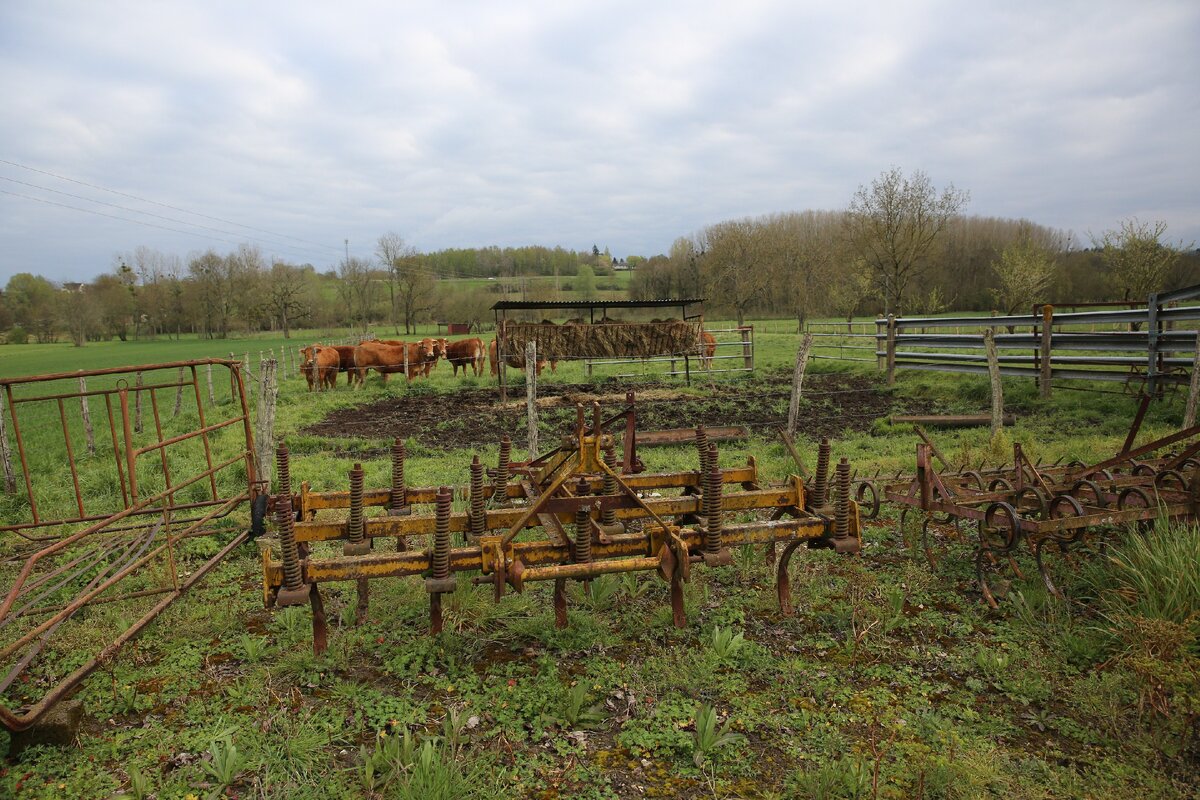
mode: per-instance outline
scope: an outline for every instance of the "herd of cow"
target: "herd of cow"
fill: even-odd
[[[301,349],[301,372],[305,377],[310,391],[335,388],[339,373],[347,374],[347,386],[365,386],[366,374],[371,370],[378,372],[386,385],[389,374],[404,373],[409,381],[419,377],[428,377],[441,359],[449,361],[456,377],[461,367],[465,376],[470,368],[476,376],[484,375],[485,361],[489,363],[492,376],[498,373],[497,341],[493,338],[487,346],[479,337],[452,341],[445,338],[425,338],[417,342],[373,339],[363,341],[356,345],[327,345],[315,344]],[[717,343],[710,333],[703,331],[703,352],[701,358],[704,368],[710,367]],[[509,367],[525,369],[524,357],[512,354],[505,360]],[[557,360],[536,362],[536,371],[539,376],[548,362],[552,372],[557,370]]]

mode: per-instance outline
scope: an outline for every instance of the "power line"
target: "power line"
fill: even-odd
[[[0,163],[16,167],[80,185],[158,206],[183,213],[262,233],[311,245],[336,252],[338,248],[326,244],[250,226],[221,218],[191,211],[168,204],[64,176],[48,171],[0,158]]]
[[[235,245],[239,245],[245,243],[232,240],[224,239],[207,234],[167,226],[141,220],[132,219],[102,212],[92,209],[83,208],[33,196],[0,189],[0,194],[8,195],[73,210],[131,223],[223,242]]]
[[[211,227],[121,205],[98,200],[66,192],[0,175],[0,179],[24,186],[83,201],[120,210],[143,215],[200,229],[233,236],[238,236],[238,232]],[[284,249],[303,255],[303,251],[296,249],[294,245],[284,243],[262,242],[268,246]],[[72,206],[63,206],[70,208],[76,208]]]

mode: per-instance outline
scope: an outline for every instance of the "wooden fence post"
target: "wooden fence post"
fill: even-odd
[[[886,343],[886,377],[888,386],[894,385],[895,381],[896,335],[896,323],[894,315],[889,314],[887,318]]]
[[[96,452],[93,427],[90,415],[90,411],[88,398],[86,394],[87,388],[85,377],[81,376],[78,378],[80,394],[82,420],[84,425],[88,454],[93,456]]]
[[[537,380],[536,353],[536,341],[531,340],[526,343],[525,354],[527,407],[529,460],[536,459],[538,452],[538,425],[536,401],[536,384]]]
[[[277,364],[274,358],[263,362],[260,369],[260,388],[257,405],[255,438],[256,472],[259,478],[266,481],[269,491],[272,479],[273,455],[275,447],[274,434],[275,413],[278,390],[276,378]]]
[[[742,344],[744,365],[744,369],[748,371],[753,371],[754,367],[753,348],[753,325],[744,325],[739,327]]]
[[[1198,395],[1200,395],[1200,332],[1197,332],[1190,384],[1183,424],[1184,429],[1194,427],[1196,418]]]
[[[1053,305],[1045,304],[1042,308],[1042,318],[1040,350],[1040,397],[1048,400],[1051,396],[1052,364],[1052,331]]]
[[[7,423],[5,410],[6,406],[4,394],[0,394],[0,459],[3,463],[4,479],[4,490],[6,494],[16,494],[16,484],[7,430]]]
[[[794,371],[791,397],[789,407],[787,430],[788,436],[794,438],[796,432],[803,381],[807,363],[813,341],[813,333],[805,333],[797,353]]]
[[[206,375],[208,394],[210,405],[215,406],[216,404],[212,378],[212,365],[210,362],[206,367]]]
[[[993,436],[1003,428],[1003,395],[999,362],[995,339],[994,329],[988,327],[983,333],[987,357],[992,394],[992,412],[991,429]]]

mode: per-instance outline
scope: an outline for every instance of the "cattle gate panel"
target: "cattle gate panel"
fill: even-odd
[[[17,378],[0,379],[6,449],[15,456],[14,483],[0,498],[0,722],[11,730],[25,729],[81,682],[251,534],[231,513],[265,493],[256,476],[249,412],[239,361],[197,360]]]

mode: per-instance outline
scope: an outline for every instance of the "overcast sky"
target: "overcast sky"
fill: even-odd
[[[116,255],[144,246],[185,257],[211,247],[224,254],[246,241],[268,256],[328,269],[345,254],[369,258],[380,235],[395,231],[420,250],[494,245],[600,246],[619,256],[665,253],[674,239],[720,220],[793,210],[845,208],[856,188],[892,165],[971,192],[967,213],[1023,218],[1073,231],[1081,243],[1128,217],[1167,221],[1171,240],[1200,241],[1200,2],[788,2],[388,2],[295,3],[2,0],[0,18],[0,283],[22,270],[61,280],[86,280],[110,268]]]

